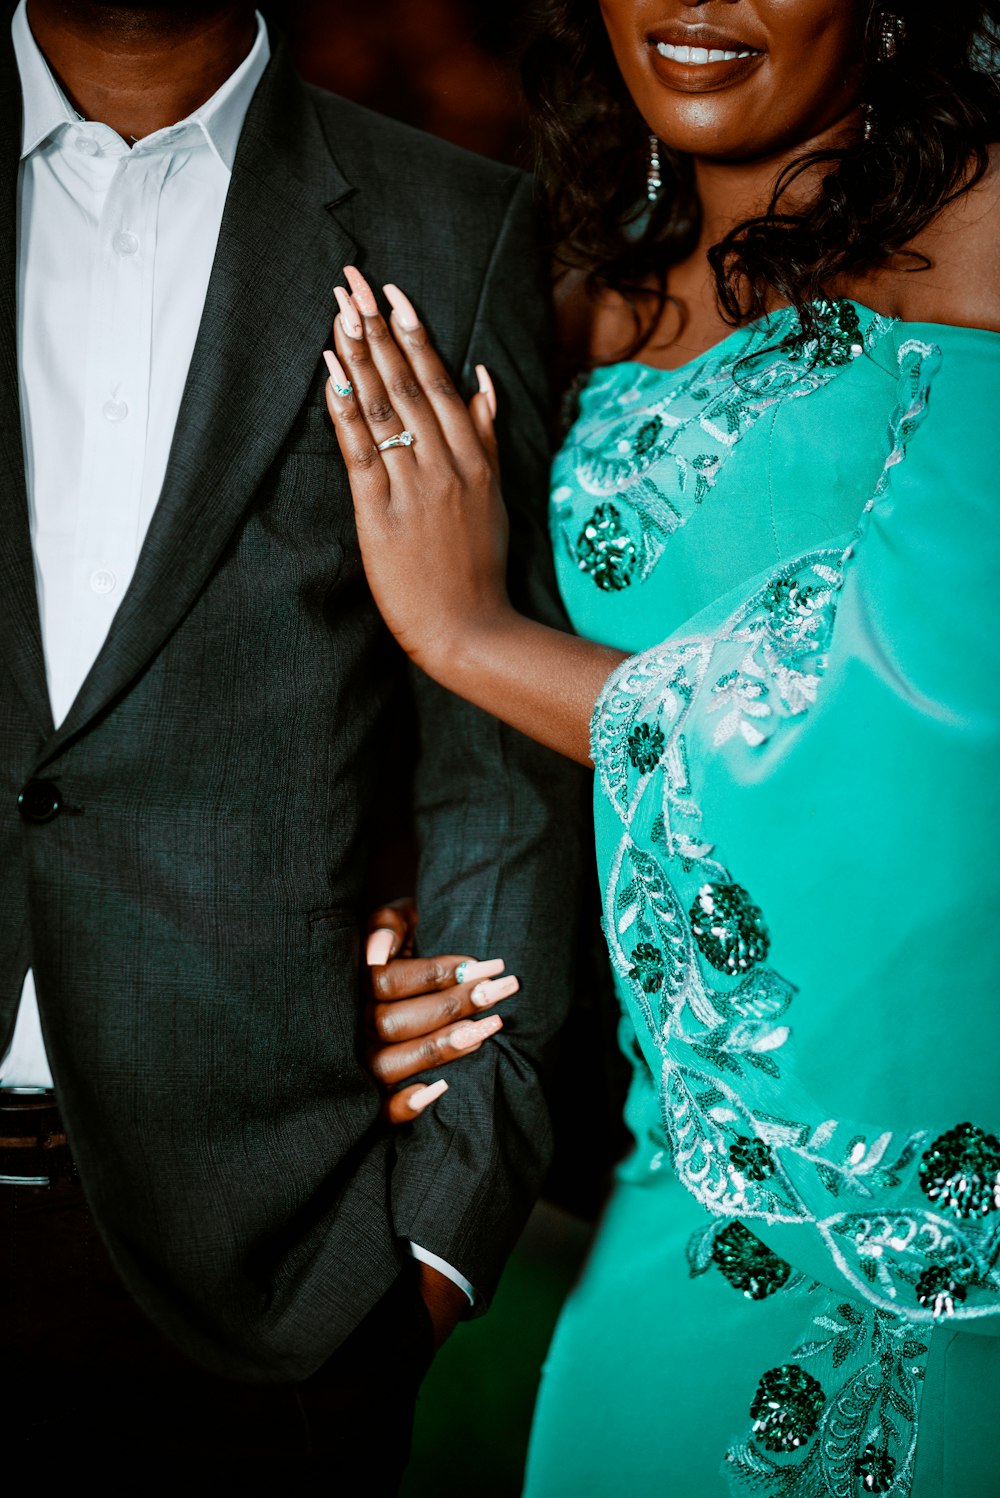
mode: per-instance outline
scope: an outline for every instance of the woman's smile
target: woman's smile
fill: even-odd
[[[858,4],[825,0],[621,0],[600,0],[600,11],[624,82],[649,130],[667,147],[702,159],[725,161],[767,160],[818,137],[855,108],[860,84],[861,28]]]
[[[741,81],[759,66],[765,55],[763,48],[752,46],[748,39],[737,37],[706,25],[674,23],[655,28],[648,34],[647,43],[653,69],[661,80],[671,88],[688,93],[717,90]]]
[[[730,61],[751,56],[750,51],[734,52],[688,46],[675,46],[662,42],[657,44],[657,50],[660,55],[674,62],[697,65]]]

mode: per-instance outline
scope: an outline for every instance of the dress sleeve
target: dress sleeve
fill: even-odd
[[[1000,955],[996,839],[1000,759],[997,478],[1000,446],[993,414],[1000,385],[998,339],[969,330],[941,330],[940,347],[912,336],[897,338],[898,380],[881,479],[854,532],[782,565],[692,621],[683,634],[624,664],[608,684],[594,717],[598,838],[609,945],[648,1062],[660,1085],[661,1124],[680,1180],[713,1215],[694,1260],[734,1216],[793,1268],[911,1324],[953,1320],[969,1331],[1000,1332],[1000,1009],[994,996]]]

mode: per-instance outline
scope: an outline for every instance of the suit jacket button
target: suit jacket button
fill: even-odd
[[[45,823],[55,818],[62,808],[60,793],[57,787],[52,781],[45,779],[31,779],[24,787],[18,796],[18,808],[21,815],[26,821],[34,823]]]

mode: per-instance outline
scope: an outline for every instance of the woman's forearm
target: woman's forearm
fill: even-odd
[[[509,610],[500,619],[468,633],[429,662],[420,661],[425,670],[448,689],[562,755],[584,764],[590,764],[590,722],[598,695],[611,672],[625,657],[623,652],[559,631]]]

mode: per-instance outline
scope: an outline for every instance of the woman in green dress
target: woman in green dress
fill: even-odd
[[[363,282],[351,274],[362,334],[351,338],[338,318],[328,401],[352,478],[361,547],[375,597],[397,639],[428,674],[534,737],[594,767],[596,832],[605,928],[634,1076],[626,1112],[633,1139],[587,1267],[560,1320],[544,1374],[526,1480],[529,1498],[743,1492],[799,1498],[876,1494],[983,1498],[1000,1490],[1000,1011],[997,1001],[998,791],[1000,360],[993,7],[910,3],[899,16],[863,0],[602,0],[601,7],[559,4],[536,79],[565,171],[557,203],[583,275],[564,302],[565,323],[585,327],[589,373],[578,382],[576,419],[554,463],[551,522],[563,595],[578,636],[563,635],[516,614],[506,595],[503,509],[491,460],[494,399],[487,379],[466,413],[405,296],[393,287],[390,339]],[[390,402],[414,444],[377,452],[365,414]],[[652,133],[645,185],[625,148]]]

